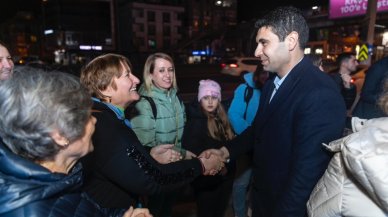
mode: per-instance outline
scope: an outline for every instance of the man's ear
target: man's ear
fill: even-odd
[[[288,34],[285,40],[287,41],[289,51],[291,51],[298,47],[299,45],[299,35],[296,31],[292,31],[292,32]]]

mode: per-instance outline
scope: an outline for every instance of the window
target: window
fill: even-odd
[[[163,22],[166,23],[170,23],[170,13],[164,12],[163,15]]]
[[[140,32],[144,32],[144,24],[138,24],[139,30]]]
[[[169,26],[164,26],[163,29],[163,35],[166,36],[170,36],[171,34],[171,27]]]
[[[169,49],[171,46],[171,44],[170,39],[163,39],[163,46],[165,49]]]
[[[147,14],[147,20],[150,22],[154,22],[155,20],[155,12],[153,11],[148,11]]]
[[[148,35],[153,35],[153,37],[156,33],[156,29],[155,25],[148,25]]]

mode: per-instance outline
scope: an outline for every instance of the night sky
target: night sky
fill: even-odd
[[[267,12],[279,6],[289,6],[291,5],[303,9],[309,8],[316,5],[328,6],[330,0],[287,0],[289,1],[281,0],[238,0],[238,21],[247,21],[258,18]]]
[[[0,15],[0,22],[3,22],[9,18],[14,17],[17,12],[20,11],[32,11],[35,13],[40,13],[40,1],[42,0],[11,0],[3,2],[2,1],[1,10],[2,8]]]
[[[256,19],[275,7],[283,5],[292,5],[301,8],[306,8],[310,7],[314,5],[328,5],[330,0],[287,0],[289,1],[281,0],[237,0],[238,4],[238,21],[246,21]],[[12,17],[19,11],[32,11],[36,14],[40,14],[40,4],[41,0],[11,0],[2,3],[2,11],[0,14],[0,22],[4,22],[8,18]]]

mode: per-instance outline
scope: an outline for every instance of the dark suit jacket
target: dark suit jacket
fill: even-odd
[[[360,98],[353,112],[352,116],[354,116],[365,119],[369,119],[387,116],[379,107],[377,104],[378,99],[382,93],[384,88],[384,84],[388,76],[388,57],[385,57],[373,64],[367,71],[364,83],[361,91]]]
[[[313,188],[326,169],[331,156],[323,147],[321,143],[327,143],[340,137],[345,124],[346,112],[344,102],[340,93],[332,79],[326,74],[318,70],[308,59],[306,57],[292,69],[280,87],[270,103],[269,102],[273,89],[273,79],[268,81],[264,87],[260,103],[260,109],[253,125],[226,146],[229,150],[232,158],[239,154],[252,148],[254,152],[253,167],[253,217],[262,216],[269,217],[274,216],[285,217],[290,216],[301,217],[306,215],[306,203]]]

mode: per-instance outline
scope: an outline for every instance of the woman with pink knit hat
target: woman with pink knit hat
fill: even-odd
[[[184,131],[182,142],[183,147],[197,155],[203,151],[212,148],[219,149],[226,141],[230,140],[235,136],[227,115],[221,103],[221,88],[219,84],[212,80],[201,80],[199,83],[198,96],[198,100],[186,107],[187,120]],[[197,206],[197,217],[223,217],[230,197],[233,183],[235,164],[231,162],[216,175],[211,177],[201,176],[195,179],[192,184],[195,194]]]

